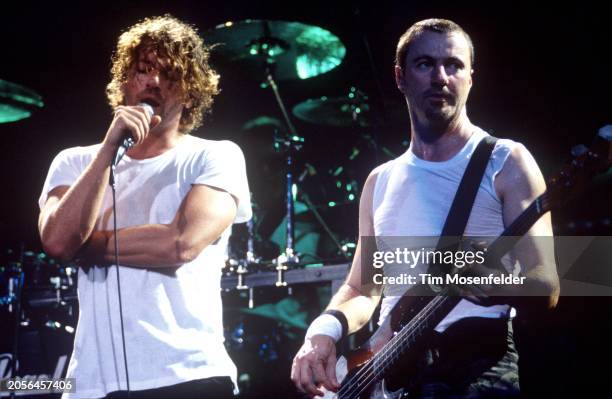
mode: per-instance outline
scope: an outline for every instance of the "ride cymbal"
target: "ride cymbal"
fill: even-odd
[[[352,88],[347,96],[329,98],[325,96],[317,99],[309,99],[298,104],[292,110],[293,114],[298,118],[304,121],[316,124],[332,126],[359,126],[363,127],[371,125],[370,114],[370,108],[367,95],[358,90]]]
[[[270,66],[273,70],[275,79],[282,80],[307,79],[327,72],[340,65],[345,55],[346,50],[340,39],[329,31],[320,27],[297,22],[262,20],[248,20],[220,24],[203,37],[208,44],[215,45],[214,51],[227,60],[240,63],[252,70],[255,77],[260,77],[259,71],[263,71]]]

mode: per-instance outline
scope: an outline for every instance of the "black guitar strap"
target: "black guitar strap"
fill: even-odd
[[[478,190],[491,154],[498,139],[487,134],[478,144],[465,170],[443,227],[440,239],[437,246],[438,250],[446,249],[451,250],[456,250],[464,233]],[[450,265],[446,270],[441,271],[445,273],[450,272]]]

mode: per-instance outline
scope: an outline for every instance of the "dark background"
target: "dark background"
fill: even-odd
[[[262,19],[295,21],[320,26],[339,36],[348,51],[343,63],[332,72],[304,81],[279,82],[288,109],[309,98],[344,95],[352,85],[369,94],[372,111],[382,122],[370,129],[326,127],[293,120],[306,142],[297,162],[299,169],[306,161],[316,167],[319,174],[303,184],[318,206],[336,198],[327,169],[344,165],[360,187],[369,170],[388,159],[379,149],[383,146],[398,154],[404,151],[409,134],[408,118],[393,79],[393,56],[398,37],[416,20],[435,16],[451,19],[463,26],[473,39],[476,50],[474,85],[467,107],[471,121],[498,136],[521,141],[531,150],[547,178],[567,160],[571,146],[581,143],[589,144],[600,126],[610,122],[611,66],[609,59],[611,36],[609,16],[604,7],[586,2],[553,3],[544,7],[512,2],[417,2],[413,1],[331,2],[240,2],[134,1],[72,4],[57,2],[20,2],[2,10],[0,78],[32,88],[43,96],[45,106],[28,119],[0,126],[4,191],[0,220],[0,246],[2,250],[23,248],[40,251],[36,226],[38,211],[37,201],[50,162],[62,148],[96,143],[102,138],[112,117],[104,92],[109,79],[110,58],[119,33],[143,17],[169,13],[198,27],[202,33],[227,20]],[[610,330],[609,298],[562,298],[557,310],[528,333],[523,341],[526,388],[550,387],[556,395],[589,388],[603,389],[604,361],[610,350],[599,350]],[[242,145],[247,160],[249,180],[262,221],[259,236],[265,242],[282,219],[282,156],[273,152],[271,129],[241,130],[244,123],[257,116],[281,117],[271,92],[258,87],[263,77],[247,75],[214,59],[221,75],[221,93],[204,125],[195,134],[208,138],[229,138]],[[553,215],[556,234],[610,234],[610,177],[599,179],[581,200],[573,201]],[[347,205],[333,209],[320,208],[322,214],[342,240],[356,238],[356,205]],[[378,151],[361,138],[366,132],[376,139]],[[356,162],[347,161],[353,146],[361,150]],[[612,262],[602,258],[602,266]]]

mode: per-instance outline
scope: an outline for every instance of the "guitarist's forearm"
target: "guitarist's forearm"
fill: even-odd
[[[489,298],[492,303],[499,304],[508,304],[518,309],[519,313],[528,314],[539,314],[547,310],[553,309],[557,304],[559,297],[559,283],[558,278],[553,277],[535,276],[527,276],[522,285],[503,285],[493,290],[490,294]]]
[[[371,297],[364,295],[357,289],[347,284],[343,284],[340,288],[337,293],[333,296],[327,309],[334,309],[342,311],[347,318],[349,329],[348,334],[354,333],[363,327],[370,319],[380,299],[380,296]]]

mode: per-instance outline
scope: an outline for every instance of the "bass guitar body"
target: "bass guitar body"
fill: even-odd
[[[336,365],[336,376],[341,385],[338,392],[326,392],[325,399],[354,399],[377,398],[399,399],[404,394],[404,388],[418,379],[417,365],[422,354],[426,348],[428,339],[435,327],[450,309],[457,303],[459,299],[449,296],[437,296],[426,286],[416,286],[411,290],[412,296],[402,296],[389,315],[370,338],[360,347],[339,358]],[[398,382],[390,385],[389,381]]]

